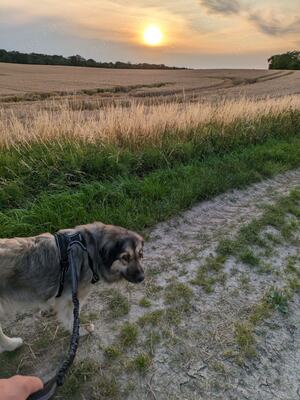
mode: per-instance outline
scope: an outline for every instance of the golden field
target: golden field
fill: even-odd
[[[61,66],[25,65],[0,63],[0,102],[42,99],[48,97],[57,97],[74,95],[85,96],[94,101],[108,97],[117,99],[132,98],[139,99],[149,96],[168,98],[174,96],[189,99],[213,98],[223,96],[229,97],[244,96],[276,96],[294,94],[299,93],[300,81],[300,71],[239,70],[216,69],[212,70],[134,70],[90,68]],[[39,97],[37,94],[45,94]]]
[[[119,145],[125,144],[134,149],[150,143],[160,147],[166,133],[183,137],[199,133],[199,128],[206,124],[215,123],[227,125],[240,119],[254,121],[263,116],[276,116],[288,109],[300,110],[300,99],[298,92],[300,85],[300,71],[236,70],[123,70],[57,66],[43,66],[8,64],[0,63],[0,146],[4,148],[26,143],[50,141],[56,139],[74,140]]]
[[[96,110],[74,110],[69,102],[61,103],[58,107],[55,102],[48,103],[48,109],[28,110],[24,113],[8,110],[0,110],[0,148],[40,142],[46,143],[57,140],[97,143],[107,145],[112,144],[121,147],[125,146],[133,149],[137,149],[149,144],[159,147],[163,145],[165,135],[179,136],[181,140],[190,139],[194,136],[205,135],[201,127],[210,124],[217,124],[225,126],[240,120],[250,124],[264,117],[277,117],[286,110],[300,110],[300,96],[293,95],[276,98],[256,99],[243,97],[236,99],[217,102],[194,102],[185,104],[174,102],[148,106],[132,101],[129,107],[116,107],[110,106]]]

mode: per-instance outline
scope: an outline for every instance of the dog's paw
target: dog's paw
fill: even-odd
[[[80,328],[80,336],[85,336],[89,334],[91,334],[95,331],[95,327],[94,324],[90,323],[89,324],[85,324],[84,326]]]
[[[95,327],[93,323],[89,323],[85,328],[87,332],[91,334],[95,331]]]
[[[22,338],[10,338],[6,343],[1,345],[0,348],[0,352],[7,351],[13,351],[22,346],[23,345],[23,341]]]

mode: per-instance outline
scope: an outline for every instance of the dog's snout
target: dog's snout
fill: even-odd
[[[144,273],[142,272],[138,274],[136,278],[137,283],[140,283],[144,281],[145,277]]]

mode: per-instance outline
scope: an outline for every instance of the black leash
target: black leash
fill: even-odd
[[[63,385],[66,375],[74,360],[78,348],[80,323],[79,316],[79,301],[77,296],[78,286],[78,279],[76,265],[71,249],[75,246],[80,246],[83,251],[87,252],[86,242],[80,233],[68,234],[57,233],[55,237],[58,248],[60,252],[61,274],[59,290],[56,297],[60,297],[63,290],[66,271],[70,268],[71,273],[72,289],[73,315],[73,327],[68,354],[66,358],[60,367],[56,375],[51,379],[45,383],[43,389],[29,396],[27,400],[48,400],[53,397],[58,387]],[[93,273],[92,283],[98,282],[99,278],[93,267],[91,259],[89,255],[89,265]]]

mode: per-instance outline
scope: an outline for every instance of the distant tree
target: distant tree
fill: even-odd
[[[0,62],[9,63],[29,64],[52,65],[58,65],[81,66],[85,67],[108,68],[116,68],[139,69],[185,69],[183,68],[169,67],[162,64],[161,65],[144,63],[142,64],[133,64],[130,62],[124,62],[118,61],[114,63],[110,62],[97,62],[91,58],[87,60],[83,57],[79,55],[74,55],[67,58],[61,55],[49,55],[37,53],[31,53],[29,54],[16,51],[7,51],[3,49],[0,49]]]
[[[268,60],[269,64],[269,69],[280,69],[295,70],[300,69],[300,52],[298,51],[293,51],[285,53],[271,56]]]
[[[81,57],[83,56],[77,55],[72,56],[68,57],[68,59],[70,63],[70,65],[79,66],[84,66],[84,65],[86,62],[85,58]]]

